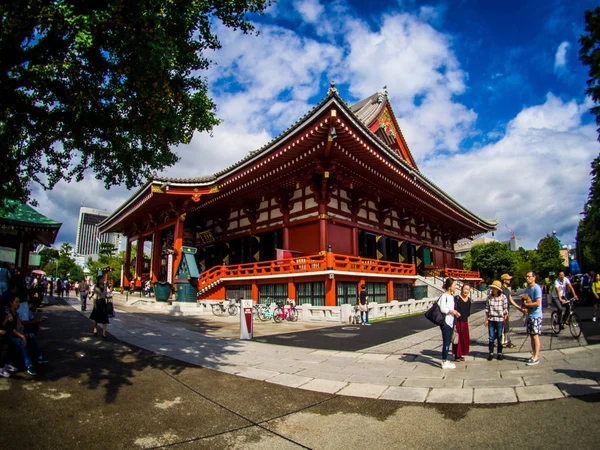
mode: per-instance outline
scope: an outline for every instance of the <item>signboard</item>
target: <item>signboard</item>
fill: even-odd
[[[172,281],[173,271],[173,255],[171,254],[169,254],[167,258],[168,263],[167,264],[167,281],[172,284],[173,280]]]
[[[252,299],[248,300],[241,300],[240,317],[240,339],[245,340],[251,340],[253,336],[253,322],[252,318],[253,304],[254,303]]]

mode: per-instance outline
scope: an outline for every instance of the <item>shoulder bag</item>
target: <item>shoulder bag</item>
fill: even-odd
[[[445,319],[445,315],[441,311],[439,305],[439,300],[442,298],[440,297],[424,314],[426,318],[434,324],[439,326],[443,324]]]

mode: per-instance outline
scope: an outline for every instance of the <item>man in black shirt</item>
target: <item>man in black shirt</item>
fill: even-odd
[[[361,325],[370,326],[368,315],[368,296],[366,291],[366,287],[363,283],[361,286],[361,290],[359,294],[358,302],[361,316]]]
[[[504,347],[512,349],[517,347],[511,341],[510,332],[510,308],[511,304],[520,310],[520,307],[513,299],[511,294],[510,285],[512,278],[509,274],[504,274],[501,276],[502,288],[502,292],[506,297],[508,301],[508,305],[509,317],[505,320],[504,327]]]

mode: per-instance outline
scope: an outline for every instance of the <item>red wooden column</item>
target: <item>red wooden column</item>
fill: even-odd
[[[252,292],[252,300],[256,303],[260,302],[259,301],[259,291],[258,286],[256,280],[252,280],[251,288]]]
[[[134,287],[141,287],[141,277],[143,269],[143,258],[144,238],[139,235],[137,242],[136,268],[136,278],[134,281]]]
[[[388,303],[393,300],[395,300],[394,297],[394,284],[393,280],[389,280],[387,284],[387,299]]]
[[[124,286],[121,287],[129,287],[131,275],[131,241],[128,237],[127,239],[126,248],[126,252],[124,268],[124,278],[123,282]]]
[[[319,204],[319,210],[318,208],[319,216],[319,248],[320,252],[324,252],[327,250],[328,240],[328,225],[327,204],[322,201]]]
[[[173,264],[172,273],[172,280],[175,281],[176,271],[182,258],[182,249],[183,239],[184,217],[180,214],[178,214],[176,220],[174,230],[174,248],[175,256]]]
[[[334,278],[328,278],[325,282],[325,306],[336,306],[336,283]]]
[[[155,228],[154,232],[152,252],[151,271],[152,271],[151,276],[151,280],[153,283],[159,281],[158,277],[160,266],[160,230],[157,228]]]
[[[352,256],[359,256],[358,241],[358,227],[353,227],[352,229],[351,248],[351,252]]]
[[[296,300],[296,290],[294,280],[295,279],[291,278],[288,281],[288,294],[287,294],[289,299],[293,299]]]

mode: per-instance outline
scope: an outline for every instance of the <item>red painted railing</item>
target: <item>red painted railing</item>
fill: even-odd
[[[469,271],[458,269],[450,269],[446,268],[444,271],[444,276],[459,279],[481,279],[480,272],[476,271]]]
[[[412,264],[399,263],[366,258],[357,257],[333,254],[334,268],[335,270],[346,271],[369,274],[381,274],[414,276],[416,273],[416,267]]]
[[[269,275],[292,274],[332,270],[370,274],[406,275],[411,276],[416,274],[416,267],[411,264],[397,263],[330,253],[328,254],[306,255],[287,259],[235,265],[215,266],[202,274],[198,281],[198,291],[204,289],[223,279],[234,279],[240,277],[255,277]]]

